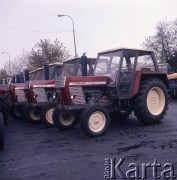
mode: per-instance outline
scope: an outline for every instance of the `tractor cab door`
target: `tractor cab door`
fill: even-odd
[[[120,99],[130,99],[131,97],[132,87],[135,73],[137,60],[138,54],[139,53],[135,51],[125,50],[124,49],[122,60],[120,63],[120,68],[118,72],[116,85],[119,98]]]

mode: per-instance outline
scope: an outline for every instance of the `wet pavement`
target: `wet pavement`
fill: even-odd
[[[30,179],[31,180],[35,179],[40,180],[48,179],[59,180],[95,180],[104,179],[104,175],[118,179],[122,179],[121,176],[123,177],[130,168],[130,163],[139,168],[139,173],[141,177],[143,163],[149,163],[153,164],[156,161],[161,164],[156,173],[160,176],[164,174],[162,173],[165,163],[170,163],[173,167],[173,172],[175,176],[177,173],[177,101],[172,101],[169,105],[169,109],[165,118],[160,124],[156,125],[146,126],[139,122],[133,114],[127,120],[121,121],[112,121],[107,133],[101,137],[91,139],[84,136],[81,132],[79,125],[71,130],[62,132],[55,128],[47,128],[42,124],[31,124],[27,123],[22,120],[17,120],[10,118],[8,125],[5,129],[5,143],[4,150],[0,151],[0,179],[3,180],[9,179],[10,180]],[[126,158],[119,169],[113,174],[110,174],[114,171],[106,164],[107,160],[110,162],[116,157],[115,163],[124,158]],[[153,168],[147,168],[147,179],[153,179]],[[171,176],[170,172],[167,172],[166,176]]]

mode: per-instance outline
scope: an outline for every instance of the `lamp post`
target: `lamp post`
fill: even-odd
[[[64,17],[65,16],[71,19],[73,26],[73,33],[74,43],[75,57],[77,57],[76,46],[75,33],[74,26],[74,22],[72,18],[68,15],[58,15],[58,17]]]
[[[8,52],[1,52],[1,54],[7,54],[9,58],[9,72],[11,78],[11,69],[10,56]]]

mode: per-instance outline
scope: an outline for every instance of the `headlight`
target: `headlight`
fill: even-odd
[[[76,95],[72,94],[74,95],[71,95],[71,99],[75,99]]]
[[[38,95],[34,95],[33,98],[35,99],[37,96]]]

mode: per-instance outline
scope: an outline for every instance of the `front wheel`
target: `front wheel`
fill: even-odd
[[[141,83],[138,94],[134,97],[133,101],[132,108],[134,108],[135,116],[142,122],[146,124],[154,124],[159,123],[166,113],[168,104],[168,95],[167,90],[164,83],[160,79],[156,78],[148,78]]]
[[[78,118],[76,116],[73,111],[60,109],[57,107],[56,107],[53,113],[53,120],[54,124],[58,129],[62,130],[66,130],[74,128],[78,121]]]
[[[93,137],[97,137],[103,135],[106,131],[109,125],[110,121],[109,113],[107,111],[104,107],[95,105],[86,109],[82,112],[80,121],[81,129],[86,136]]]
[[[41,118],[40,116],[41,108],[40,106],[35,107],[31,106],[23,108],[23,119],[28,122],[36,123],[40,122]]]
[[[0,112],[0,150],[3,149],[4,143],[4,122],[2,114]]]
[[[41,112],[41,116],[40,114],[42,122],[48,127],[54,127],[53,117],[53,113],[56,106],[56,104],[55,103],[52,103],[48,104],[42,108]]]

